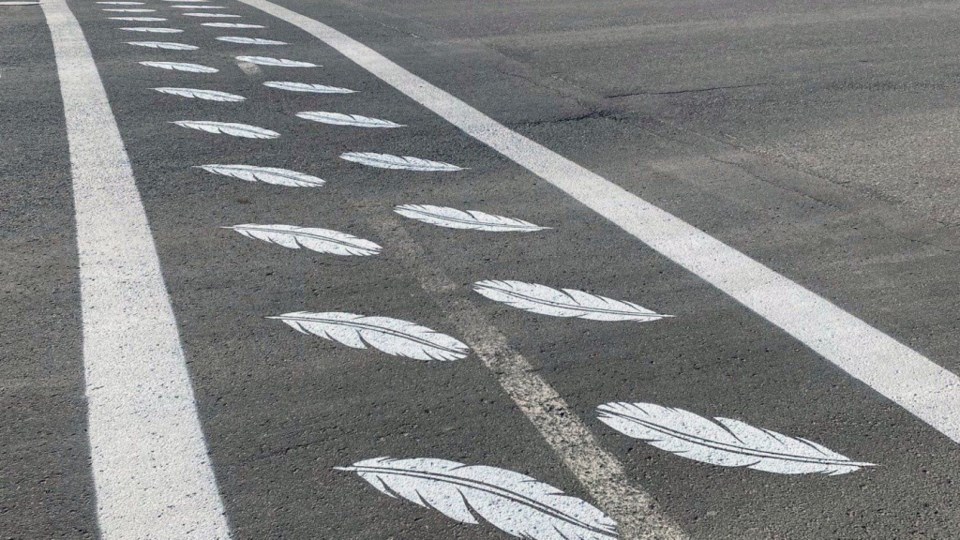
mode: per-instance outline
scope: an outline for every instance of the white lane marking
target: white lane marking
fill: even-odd
[[[334,467],[338,470],[354,472],[383,494],[393,497],[398,496],[424,507],[432,508],[457,521],[469,524],[477,524],[477,515],[513,537],[535,540],[617,540],[617,524],[589,503],[565,494],[557,488],[528,476],[500,468],[465,464],[447,460],[431,458],[397,459],[382,457],[357,462],[347,467]]]
[[[266,81],[262,85],[272,88],[289,91],[311,93],[336,94],[347,94],[358,93],[350,89],[319,84],[306,83],[282,81]]]
[[[514,281],[486,280],[477,282],[472,286],[476,292],[485,297],[525,311],[558,317],[568,317],[599,321],[624,321],[647,322],[673,317],[669,315],[660,314],[631,302],[622,301],[571,289],[557,289],[543,285]]]
[[[305,111],[295,114],[299,118],[325,124],[343,126],[347,126],[369,128],[396,128],[405,127],[404,125],[395,123],[391,121],[358,115],[319,111]]]
[[[163,538],[210,540],[231,537],[199,420],[174,313],[167,292],[150,228],[124,146],[101,80],[80,26],[64,0],[46,0],[42,5],[52,37],[65,114],[76,216],[83,327],[83,354],[88,415],[88,427],[100,536],[105,540]]]
[[[256,239],[291,249],[298,249],[303,248],[320,253],[331,254],[343,256],[371,256],[380,253],[382,247],[371,241],[338,231],[318,228],[312,228],[281,224],[243,224],[225,228],[233,230],[248,238]]]
[[[718,417],[712,420],[684,410],[647,403],[606,403],[598,408],[598,418],[612,428],[630,437],[645,441],[655,447],[689,459],[725,467],[741,467],[780,474],[810,474],[843,475],[875,464],[855,461],[809,440],[787,436],[770,430],[757,428],[738,420]]]
[[[960,444],[960,377],[813,292],[614,183],[502,125],[471,106],[408,71],[367,46],[322,23],[265,0],[239,0],[308,32],[379,78],[481,142],[535,174],[605,218],[661,254],[711,284],[800,341],[827,360]]]
[[[475,210],[461,210],[453,208],[430,205],[407,204],[396,206],[394,210],[399,215],[425,223],[446,228],[495,232],[534,232],[550,229],[523,220],[490,214]]]
[[[340,312],[313,313],[309,312],[293,312],[266,318],[280,320],[300,332],[335,341],[352,348],[366,349],[368,345],[387,354],[426,361],[450,361],[465,358],[469,352],[469,348],[457,339],[411,322],[388,317],[376,316],[369,316]]]
[[[463,168],[449,163],[429,160],[410,156],[399,156],[368,152],[348,152],[339,156],[344,160],[376,168],[425,172],[453,172],[463,170]]]
[[[377,205],[368,200],[357,202],[352,210],[370,222],[398,262],[416,278],[421,288],[429,295],[439,312],[444,313],[476,355],[491,372],[505,392],[530,421],[546,442],[604,510],[617,520],[623,540],[677,540],[686,538],[682,531],[666,516],[661,513],[655,500],[628,479],[622,465],[615,456],[603,449],[590,430],[552,386],[538,374],[538,370],[520,353],[510,346],[507,339],[470,299],[452,293],[462,288],[431,263],[420,245],[410,237],[397,219],[376,209]]]

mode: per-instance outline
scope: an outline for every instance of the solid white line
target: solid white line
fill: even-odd
[[[783,330],[843,370],[932,426],[955,442],[960,442],[960,377],[947,370],[818,295],[632,193],[502,125],[462,101],[413,74],[363,44],[322,23],[265,0],[239,0],[305,30],[390,85],[480,141],[561,190],[665,256],[722,291]]]
[[[64,0],[46,0],[42,5],[51,33],[62,94],[70,153],[79,254],[83,328],[83,353],[92,464],[101,537],[105,539],[229,539],[228,526],[203,437],[179,335],[146,216],[125,149],[94,61],[80,26]]]

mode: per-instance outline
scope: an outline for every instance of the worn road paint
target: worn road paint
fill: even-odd
[[[76,217],[83,328],[83,355],[93,478],[96,492],[99,536],[105,540],[164,538],[210,540],[230,538],[229,530],[198,417],[191,383],[175,318],[164,283],[154,242],[128,157],[92,55],[80,26],[64,0],[47,0],[41,5],[51,32],[64,107]]]
[[[683,410],[647,403],[608,403],[598,407],[598,418],[612,428],[630,437],[642,440],[657,448],[673,453],[685,458],[725,467],[745,467],[750,469],[781,474],[813,474],[842,475],[875,465],[870,463],[858,462],[811,441],[757,428],[740,421],[727,418],[709,419]]]
[[[960,443],[960,377],[813,292],[614,183],[506,127],[457,98],[413,74],[367,46],[322,23],[265,0],[239,0],[304,30],[396,89],[507,158],[540,177],[688,271],[696,275],[790,335],[832,363],[954,441]]]
[[[585,501],[564,494],[558,489],[528,476],[496,467],[469,465],[447,460],[430,458],[396,459],[382,457],[362,461],[347,467],[337,467],[338,470],[355,472],[380,492],[392,497],[399,496],[418,505],[436,510],[461,523],[476,524],[478,515],[491,524],[514,537],[536,540],[614,540],[618,539],[616,523],[599,510]]]

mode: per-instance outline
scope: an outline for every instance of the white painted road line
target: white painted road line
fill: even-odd
[[[96,66],[79,24],[64,0],[47,0],[41,4],[51,32],[64,107],[71,162],[79,255],[83,328],[83,350],[90,444],[100,533],[105,540],[169,538],[207,540],[229,538],[229,530],[202,434],[176,323],[161,273],[159,260],[131,167]]]
[[[239,0],[308,32],[379,78],[481,142],[560,189],[671,260],[721,290],[762,317],[776,325],[843,370],[932,426],[955,442],[960,442],[960,377],[818,295],[632,193],[502,125],[462,101],[413,74],[367,46],[322,23],[265,0]]]

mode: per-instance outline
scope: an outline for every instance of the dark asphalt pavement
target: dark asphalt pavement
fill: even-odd
[[[298,311],[355,313],[398,318],[465,340],[451,305],[474,305],[560,396],[626,472],[691,539],[947,539],[960,537],[960,447],[773,325],[550,185],[476,141],[303,31],[235,0],[213,2],[266,29],[212,29],[167,1],[144,0],[156,14],[109,14],[91,0],[71,0],[99,69],[143,199],[183,342],[207,445],[233,534],[236,539],[489,539],[510,537],[489,524],[465,525],[399,498],[387,498],[353,474],[332,469],[379,456],[436,458],[493,466],[531,476],[600,507],[475,354],[454,362],[421,362],[353,348],[297,332],[269,316]],[[958,287],[960,98],[960,6],[951,2],[862,1],[769,3],[754,0],[611,2],[322,1],[276,0],[278,4],[333,26],[507,126],[666,210],[824,297],[955,373],[960,373],[960,291]],[[36,7],[0,7],[0,349],[0,539],[95,538],[97,517],[86,436],[79,285],[68,152],[53,52],[43,15]],[[839,476],[778,474],[698,463],[623,436],[596,419],[595,407],[611,401],[649,402],[743,422],[818,443],[872,467]],[[488,300],[470,289],[480,280],[519,280],[627,300],[675,317],[645,324],[539,316]],[[220,227],[245,223],[280,223],[345,231],[384,246],[377,257],[345,257],[273,246]],[[491,233],[434,227],[393,214],[398,204],[433,204],[514,217],[552,228],[534,233]],[[242,163],[296,170],[327,180],[317,189],[272,186],[206,173],[196,165]],[[376,169],[339,159],[343,152],[376,152],[438,160],[466,168],[449,174]],[[278,131],[277,140],[249,140],[185,129],[171,123],[184,120],[239,122]],[[315,110],[364,115],[404,124],[401,129],[365,129],[314,123],[294,115]],[[157,93],[155,87],[205,88],[243,95],[240,103],[204,101]],[[357,90],[355,94],[293,93],[264,87],[268,80],[311,82]],[[311,70],[237,64],[235,55],[275,56],[321,64]],[[147,60],[192,62],[218,68],[216,75],[168,71],[137,64]],[[154,50],[126,44],[135,40],[192,43],[197,51]],[[226,34],[282,40],[285,46],[242,45],[214,40]],[[440,291],[424,290],[423,271],[444,276],[456,286]],[[119,27],[159,25],[183,29],[182,34],[139,34]],[[163,24],[112,21],[121,15],[167,17]],[[417,255],[389,241],[405,237]]]

